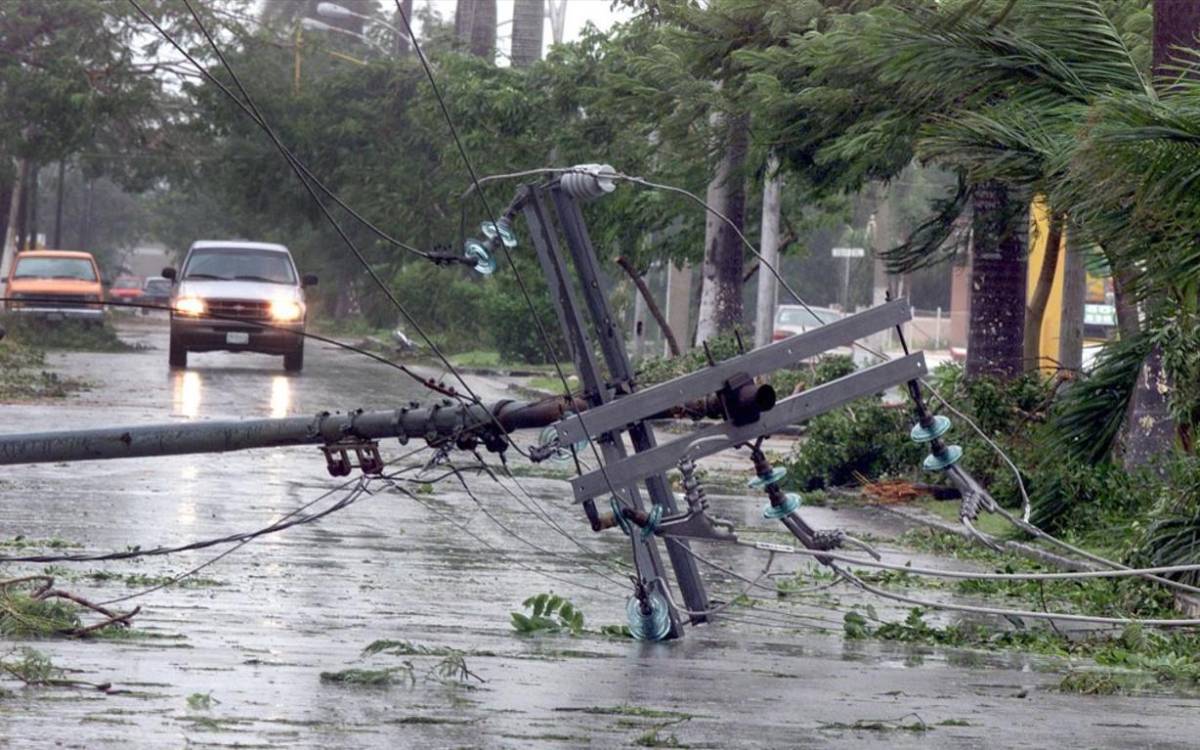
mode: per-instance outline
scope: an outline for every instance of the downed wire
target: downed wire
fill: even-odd
[[[348,351],[358,354],[384,365],[397,369],[424,387],[446,396],[455,396],[456,392],[431,378],[424,377],[405,365],[398,363],[365,349],[318,334],[263,322],[255,321],[253,325],[265,329],[291,332],[297,336],[318,341]],[[170,312],[172,307],[165,305],[107,300],[86,303],[90,305],[133,309],[154,310]],[[14,297],[0,296],[0,302],[18,302],[22,303],[39,302],[58,302],[62,300],[32,296]],[[246,319],[205,312],[202,318],[244,323]]]
[[[286,517],[254,531],[246,532],[169,547],[163,546],[147,549],[137,547],[119,552],[88,554],[28,555],[14,556],[0,556],[0,563],[47,563],[70,562],[93,562],[134,559],[168,555],[220,545],[246,541],[314,522],[352,505],[365,494],[370,494],[367,486],[370,480],[363,475],[353,481],[356,485],[347,495],[323,510],[309,514],[300,514],[290,517]],[[342,485],[323,494],[319,499],[327,498],[347,485]]]

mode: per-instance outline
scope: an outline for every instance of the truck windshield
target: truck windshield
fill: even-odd
[[[289,256],[280,251],[213,247],[194,250],[189,256],[181,278],[199,280],[241,280],[288,284],[295,284],[295,275]]]
[[[85,258],[51,257],[19,258],[13,274],[13,279],[30,278],[55,279],[73,279],[96,282],[97,278],[93,264]]]

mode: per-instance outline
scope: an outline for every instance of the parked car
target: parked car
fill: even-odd
[[[300,277],[288,248],[278,244],[238,241],[199,241],[192,244],[179,271],[172,267],[164,268],[161,275],[176,282],[171,301],[169,363],[172,368],[186,368],[189,351],[247,351],[283,355],[285,371],[296,372],[303,368],[304,338],[296,334],[304,332],[306,317],[304,288],[317,284],[317,276]]]
[[[774,321],[773,340],[779,340],[820,327],[825,324],[842,319],[842,314],[832,309],[816,307],[807,308],[799,305],[782,305],[777,308]]]
[[[142,295],[143,287],[143,280],[141,276],[121,275],[115,279],[108,292],[108,296],[110,300],[121,302],[138,302]]]
[[[76,319],[98,323],[103,320],[104,312],[100,303],[104,298],[102,279],[94,257],[88,252],[49,250],[34,250],[19,253],[14,260],[7,279],[6,295],[11,301],[6,302],[6,309],[14,313],[50,319]]]
[[[172,281],[163,276],[146,278],[139,301],[143,304],[159,306],[165,308],[169,306],[172,289]],[[152,310],[148,308],[142,308],[142,315],[149,315]]]

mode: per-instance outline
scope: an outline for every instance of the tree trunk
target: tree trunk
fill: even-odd
[[[464,47],[469,48],[471,43],[474,24],[476,19],[475,10],[478,0],[457,0],[454,24],[455,36],[459,43]]]
[[[65,189],[65,160],[60,160],[58,166],[56,193],[55,217],[52,248],[62,249],[61,238]]]
[[[17,253],[25,251],[28,233],[29,203],[30,192],[29,185],[31,169],[31,162],[27,159],[21,159],[17,190],[18,194],[17,205],[15,216],[15,245]]]
[[[494,60],[496,44],[497,15],[496,0],[457,0],[455,23],[455,33],[460,42],[466,45],[471,54],[489,60]]]
[[[670,330],[677,333],[677,343],[690,341],[691,290],[693,273],[691,265],[678,266],[673,262],[668,261],[667,276],[666,315]]]
[[[6,280],[13,256],[17,250],[18,246],[19,227],[22,208],[22,187],[29,163],[25,160],[19,160],[15,165],[15,174],[9,190],[8,203],[8,212],[5,226],[3,246],[0,250],[0,284]]]
[[[1123,461],[1126,468],[1131,470],[1146,464],[1156,457],[1173,450],[1176,430],[1168,408],[1169,382],[1163,369],[1161,349],[1156,345],[1151,351],[1142,367],[1134,392],[1130,400],[1122,442],[1124,450]],[[1171,59],[1180,54],[1179,48],[1190,50],[1196,48],[1196,35],[1200,28],[1200,5],[1192,0],[1154,0],[1153,70],[1160,81],[1171,80]],[[1147,300],[1148,305],[1160,304],[1162,300]]]
[[[1008,188],[1004,184],[992,181],[981,184],[975,189],[972,250],[971,300],[966,371],[968,377],[990,376],[1006,379],[1021,375],[1026,282],[1025,243],[1027,232],[1027,218],[1024,203],[1010,197]]]
[[[737,233],[723,220],[708,212],[706,219],[706,244],[702,275],[702,290],[696,338],[697,345],[718,334],[730,332],[742,321],[742,303],[743,247]],[[707,202],[741,230],[744,223],[745,195],[743,168],[748,146],[746,117],[740,116],[728,121],[724,151],[715,176],[708,189]]]
[[[1181,50],[1193,50],[1196,46],[1196,36],[1200,28],[1200,4],[1193,0],[1153,0],[1154,26],[1153,49],[1153,69],[1155,74],[1167,78],[1172,77],[1172,72],[1166,69],[1172,65],[1172,58],[1179,56]]]
[[[38,212],[39,200],[39,181],[40,165],[33,163],[30,172],[28,199],[29,210],[27,247],[31,249],[37,249],[38,245],[37,240],[39,232]]]
[[[779,156],[773,152],[768,159],[764,181],[760,251],[763,258],[758,269],[755,328],[755,346],[760,347],[770,344],[773,334],[773,326],[777,297],[777,280],[768,268],[763,267],[765,263],[778,268],[778,255],[780,240],[781,196],[783,179],[779,169]]]
[[[525,67],[541,59],[545,21],[545,0],[514,0],[511,36],[511,62],[514,67]]]
[[[1062,242],[1062,234],[1064,219],[1061,215],[1051,214],[1049,219],[1046,245],[1037,281],[1025,316],[1023,353],[1024,367],[1025,371],[1036,371],[1042,366],[1041,357],[1041,331],[1049,298],[1053,288]]]
[[[1087,275],[1083,237],[1076,227],[1067,230],[1063,275],[1063,287],[1058,358],[1060,367],[1073,373],[1081,372],[1083,365],[1082,357],[1085,313],[1087,291]]]
[[[638,275],[632,264],[623,255],[615,259],[618,266],[622,268],[631,279],[639,293],[638,297],[639,307],[645,307],[653,317],[662,331],[672,357],[678,357],[681,353],[676,335],[657,303],[644,279]],[[644,316],[640,313],[635,313],[636,325],[640,325]],[[642,353],[642,348],[639,342],[638,349],[639,359]],[[640,336],[644,337],[644,331],[639,331]]]
[[[552,37],[553,44],[562,44],[564,41],[566,0],[549,0],[549,12]]]
[[[405,57],[410,53],[411,49],[410,41],[407,35],[403,33],[406,28],[404,19],[408,19],[409,23],[412,24],[413,12],[413,0],[401,0],[403,18],[401,15],[401,10],[397,9],[394,14],[394,20],[392,25],[402,33],[395,34],[394,51],[397,57]]]
[[[1114,271],[1112,277],[1114,288],[1114,300],[1117,319],[1117,327],[1121,338],[1127,340],[1138,334],[1140,330],[1140,323],[1138,307],[1129,290],[1132,280],[1128,271]]]

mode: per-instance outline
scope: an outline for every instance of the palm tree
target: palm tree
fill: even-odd
[[[511,42],[511,63],[516,67],[526,66],[541,59],[545,21],[545,0],[514,0]]]

